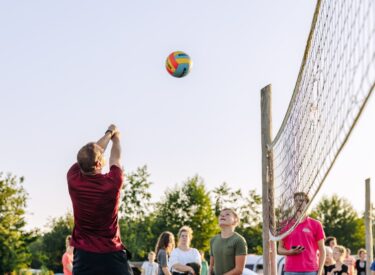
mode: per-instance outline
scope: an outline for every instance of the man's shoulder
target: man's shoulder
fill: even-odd
[[[80,170],[79,164],[77,162],[75,163],[69,168],[68,173],[67,171],[68,176],[73,173],[79,172]]]
[[[236,232],[234,232],[235,234],[234,233],[235,238],[243,241],[246,241],[244,237],[240,234]]]
[[[211,243],[218,240],[221,240],[221,236],[222,235],[218,234],[214,236],[213,236],[210,241]]]
[[[322,226],[322,223],[318,220],[311,217],[307,217],[306,221],[311,224],[313,225]]]
[[[74,163],[70,168],[67,173],[67,177],[68,183],[72,180],[79,175],[80,175],[81,171],[78,163]]]

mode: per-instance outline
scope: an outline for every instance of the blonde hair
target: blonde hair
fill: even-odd
[[[70,243],[72,236],[70,235],[68,235],[65,240],[66,249],[67,248],[71,246]]]
[[[345,247],[340,245],[338,245],[334,247],[333,250],[334,251],[336,250],[341,254],[339,258],[341,262],[344,259],[346,251]]]
[[[193,237],[193,229],[192,231],[191,227],[187,226],[182,226],[179,230],[178,234],[178,238],[180,238],[182,233],[185,232],[187,232],[190,239],[190,241]]]
[[[232,208],[225,208],[221,210],[220,213],[224,211],[228,211],[235,217],[236,221],[235,225],[237,226],[240,222],[240,218],[236,211]]]
[[[365,249],[361,248],[358,250],[358,256],[362,255],[360,254],[363,253],[367,253],[367,251]]]

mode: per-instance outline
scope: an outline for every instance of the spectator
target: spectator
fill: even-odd
[[[72,275],[73,263],[73,252],[74,248],[70,244],[71,239],[71,235],[68,235],[65,240],[66,250],[67,251],[63,254],[62,259],[63,271],[64,275]]]
[[[344,265],[345,263],[348,267],[348,274],[350,275],[354,275],[355,273],[354,267],[355,265],[356,260],[355,259],[352,255],[351,257],[351,250],[348,248],[346,248],[346,254],[344,260]]]
[[[355,264],[355,268],[357,272],[357,275],[366,275],[366,263],[367,251],[364,249],[362,248],[358,250],[358,258]]]
[[[240,275],[244,270],[247,252],[247,247],[246,240],[239,234],[235,230],[236,226],[239,224],[240,220],[237,214],[233,209],[225,208],[220,212],[219,219],[219,225],[221,229],[221,233],[213,237],[210,242],[210,261],[209,270],[210,274],[222,275],[223,274]]]
[[[338,245],[336,245],[333,250],[333,259],[335,260],[335,264],[331,266],[330,265],[330,270],[328,273],[328,275],[348,275],[348,266],[342,263],[345,256],[346,251],[345,247]]]
[[[178,234],[178,245],[171,253],[169,261],[169,265],[172,271],[172,275],[187,274],[194,274],[199,275],[201,266],[201,256],[198,250],[190,247],[191,241],[193,237],[193,232],[191,228],[187,226],[180,227]],[[197,265],[187,265],[193,263]],[[194,270],[193,266],[196,266],[196,270]]]
[[[371,265],[370,269],[371,271],[371,275],[375,275],[375,260],[374,260]]]
[[[301,219],[301,221],[292,232],[279,242],[278,253],[286,256],[285,267],[285,275],[291,275],[299,272],[302,274],[315,274],[322,275],[323,271],[325,259],[325,252],[324,239],[325,237],[322,225],[320,222],[307,216],[301,217],[302,213],[300,209],[305,209],[307,204],[309,201],[309,197],[303,192],[294,193],[294,199],[297,219]]]
[[[141,275],[158,275],[158,265],[155,261],[155,256],[156,256],[155,252],[152,251],[148,253],[148,261],[145,261],[142,265],[141,269],[142,271]]]
[[[330,236],[326,238],[325,241],[325,246],[327,246],[331,247],[332,251],[334,247],[337,246],[337,241],[336,237]]]
[[[327,246],[325,246],[326,256],[324,266],[324,275],[328,275],[332,268],[330,267],[335,264],[335,262],[333,258],[333,251],[331,247]]]
[[[159,237],[156,246],[155,252],[157,260],[159,267],[158,271],[158,275],[171,275],[170,268],[169,270],[168,263],[168,259],[171,252],[174,248],[175,245],[174,236],[171,232],[167,231],[164,231]]]
[[[208,263],[205,259],[204,255],[204,251],[200,251],[202,264],[201,271],[201,275],[208,275]]]

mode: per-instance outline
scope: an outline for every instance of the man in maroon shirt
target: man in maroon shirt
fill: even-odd
[[[121,241],[118,223],[118,215],[120,192],[123,182],[123,172],[121,168],[121,157],[120,134],[115,125],[110,125],[104,135],[96,142],[92,142],[87,144],[80,149],[77,155],[77,162],[69,170],[67,174],[68,187],[73,206],[75,224],[72,235],[71,244],[75,249],[74,253],[73,270],[73,275],[88,274],[112,274],[114,275],[133,274],[129,266],[125,248]],[[104,152],[110,140],[112,145],[109,162],[110,172],[102,175],[102,170],[105,164]]]

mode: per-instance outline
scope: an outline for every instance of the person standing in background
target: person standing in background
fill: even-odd
[[[74,248],[70,244],[71,239],[71,235],[68,235],[65,240],[66,250],[67,251],[63,254],[62,259],[63,271],[64,275],[72,275],[73,263],[73,252]]]

